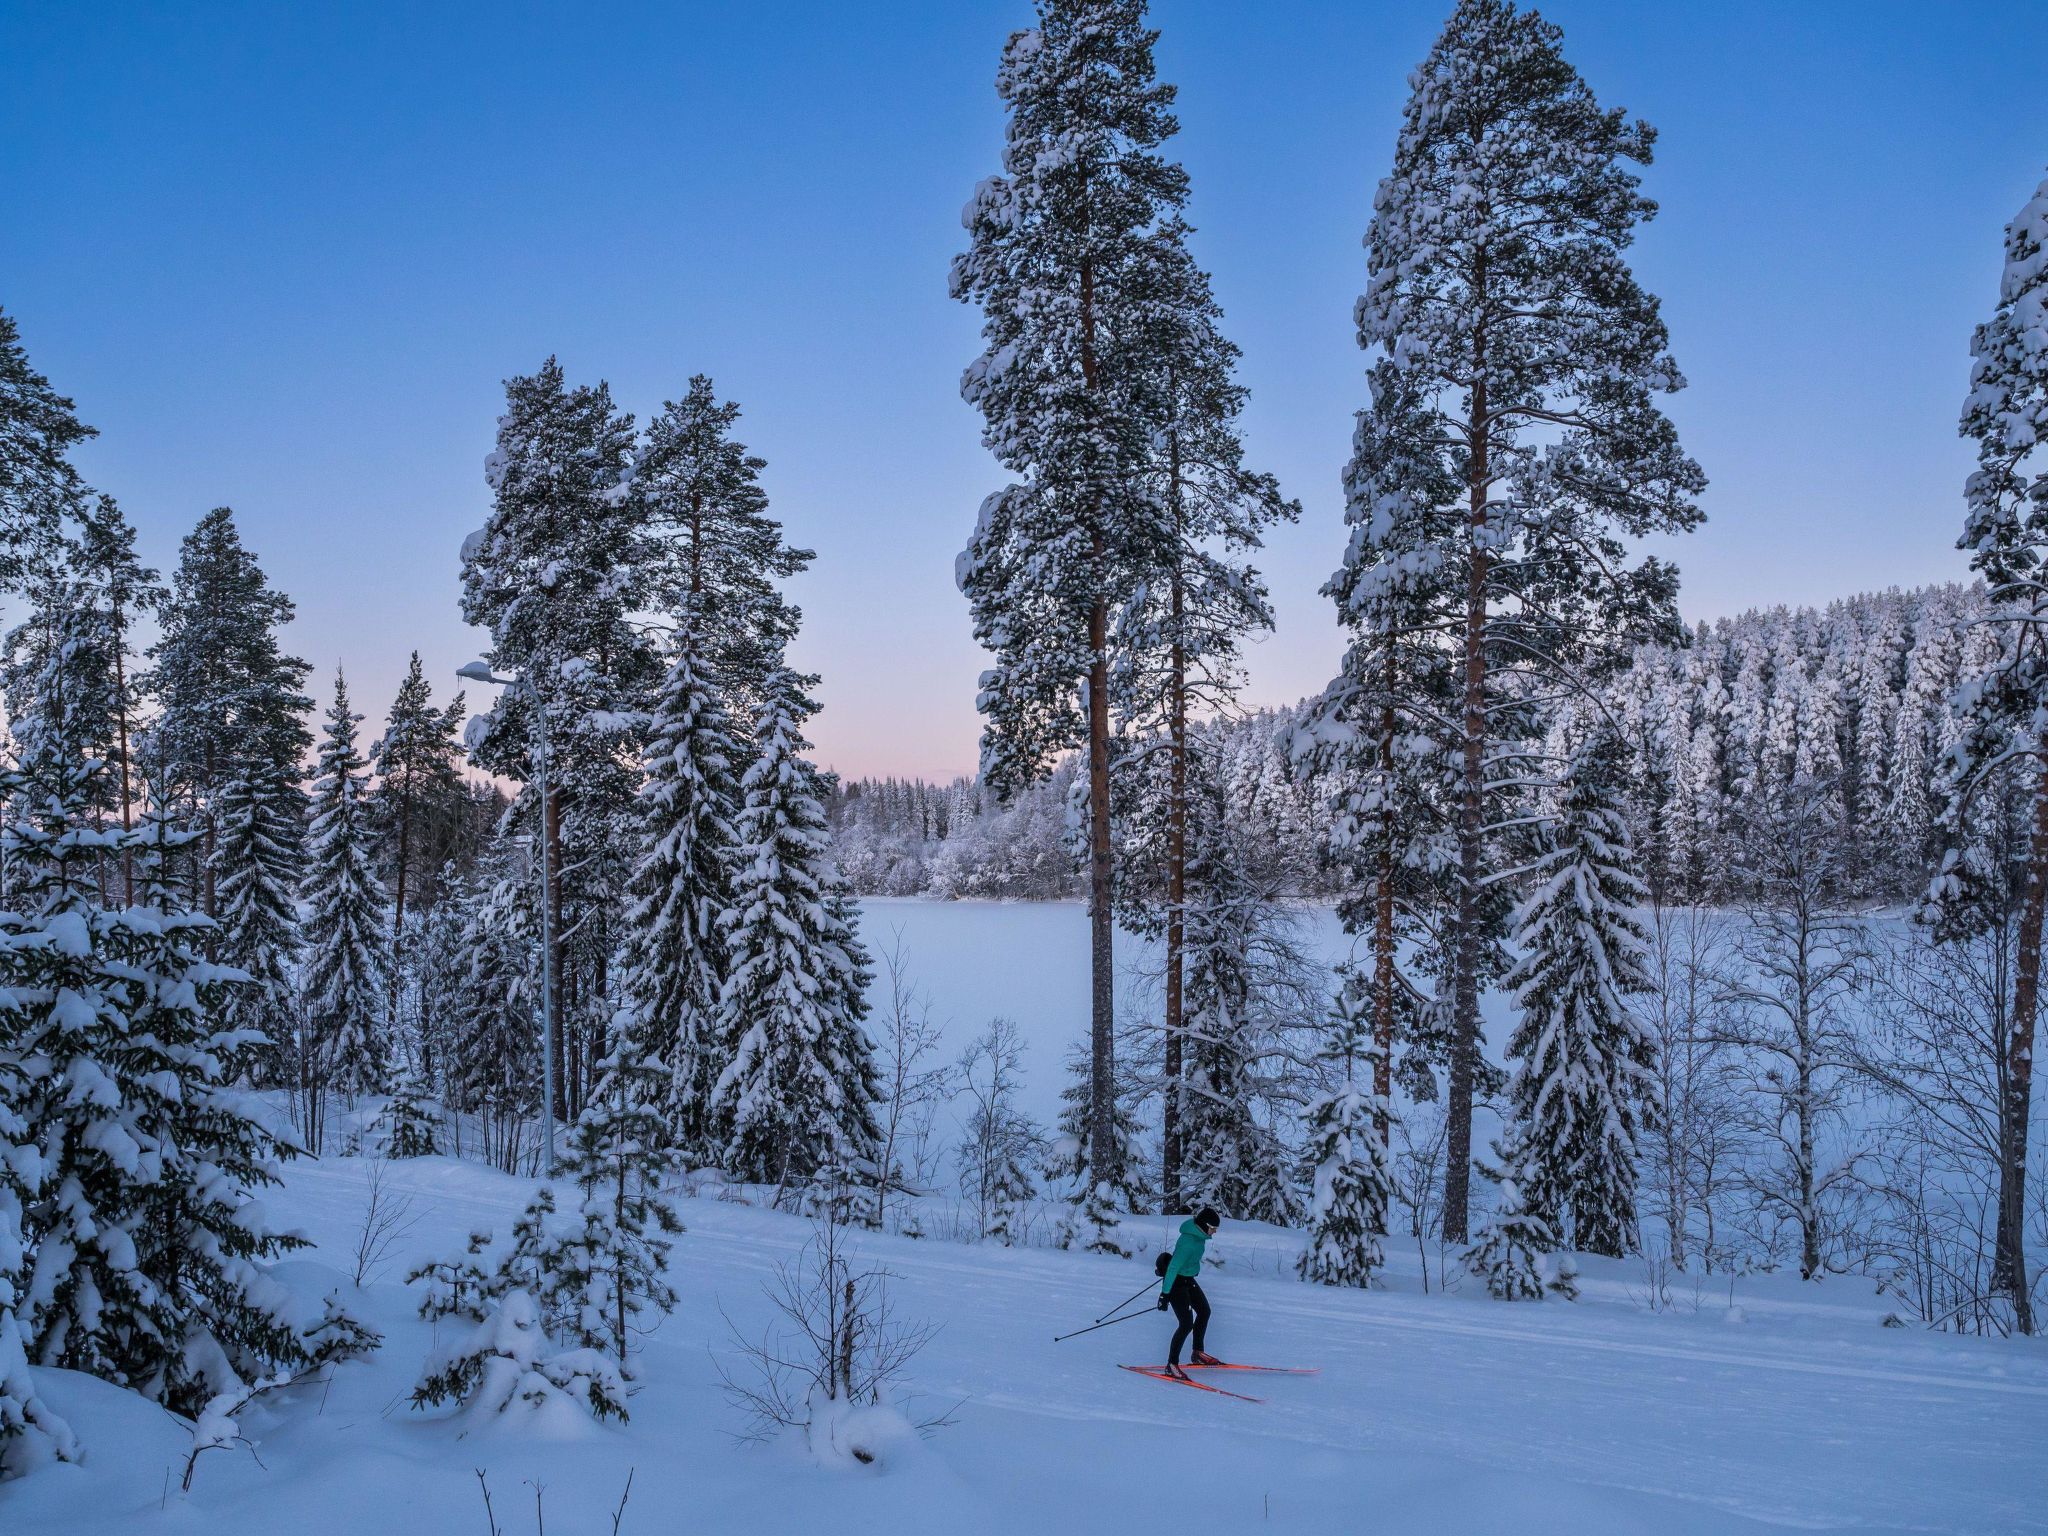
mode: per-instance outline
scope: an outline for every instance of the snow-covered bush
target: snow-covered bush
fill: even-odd
[[[452,1400],[460,1402],[465,1419],[486,1420],[500,1414],[529,1414],[554,1425],[577,1422],[585,1411],[599,1420],[627,1417],[625,1382],[617,1366],[596,1349],[556,1349],[542,1325],[539,1306],[528,1292],[517,1289],[508,1292],[484,1320],[467,1330],[431,1359],[411,1399],[416,1408],[433,1407]]]
[[[475,1323],[484,1321],[495,1285],[480,1261],[493,1240],[488,1229],[473,1228],[468,1236],[466,1249],[462,1254],[425,1261],[407,1274],[407,1283],[424,1283],[425,1290],[419,1305],[419,1316],[431,1322],[449,1316]]]

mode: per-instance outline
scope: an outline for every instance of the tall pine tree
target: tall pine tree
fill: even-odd
[[[1561,29],[1506,0],[1461,0],[1419,71],[1367,236],[1370,280],[1357,312],[1360,345],[1384,358],[1401,385],[1386,392],[1386,408],[1412,418],[1420,457],[1430,461],[1404,510],[1440,530],[1419,538],[1418,597],[1455,654],[1460,683],[1450,1092],[1443,1230],[1454,1241],[1466,1236],[1481,986],[1496,962],[1501,906],[1493,897],[1505,795],[1526,773],[1509,746],[1528,732],[1529,675],[1579,676],[1600,663],[1611,639],[1675,631],[1673,571],[1653,558],[1630,565],[1626,538],[1696,526],[1702,478],[1655,399],[1682,386],[1656,300],[1639,286],[1624,257],[1636,226],[1655,212],[1631,166],[1650,161],[1654,130],[1600,105],[1561,53]]]
[[[1989,586],[1995,616],[2007,634],[1997,666],[1959,696],[1966,730],[1953,749],[1953,785],[1945,820],[1960,839],[1970,802],[1987,777],[2004,771],[2025,774],[2034,785],[2031,837],[2025,863],[2012,1002],[1999,1114],[2000,1182],[1993,1285],[2012,1297],[2021,1331],[2034,1331],[2024,1243],[2033,1046],[2039,1008],[2044,905],[2048,907],[2048,595],[2040,579],[2048,548],[2048,181],[2043,182],[2006,228],[1998,308],[1973,336],[1971,384],[1961,419],[1961,432],[1977,445],[1977,466],[1966,481],[1967,516],[1959,544]],[[1971,885],[1999,877],[1958,850],[1947,861],[1932,893],[1946,935],[1961,936],[1994,904],[1972,899]]]
[[[1161,556],[1158,504],[1144,483],[1152,445],[1146,393],[1154,375],[1143,325],[1158,241],[1186,198],[1186,174],[1157,151],[1175,129],[1172,88],[1157,82],[1143,0],[1039,0],[1037,28],[1011,36],[996,83],[1009,116],[1002,174],[982,181],[963,213],[971,246],[952,263],[951,293],[982,309],[985,348],[963,377],[962,395],[985,416],[984,443],[1018,481],[987,497],[955,575],[972,608],[976,638],[994,654],[976,702],[984,716],[983,771],[991,786],[1006,796],[1043,777],[1063,752],[1084,749],[1091,946],[1091,1163],[1099,1177],[1114,1174],[1114,994],[1111,799],[1111,625]]]

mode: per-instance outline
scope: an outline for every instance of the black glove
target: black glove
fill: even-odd
[[[1159,1298],[1156,1310],[1163,1311],[1168,1310],[1169,1303],[1167,1297],[1162,1294]]]

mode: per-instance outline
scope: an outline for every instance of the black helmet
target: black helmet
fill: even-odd
[[[1217,1212],[1211,1207],[1205,1207],[1195,1216],[1195,1223],[1209,1234],[1213,1236],[1220,1226],[1220,1218]]]

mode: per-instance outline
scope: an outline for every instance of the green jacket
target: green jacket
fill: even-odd
[[[1198,1277],[1208,1237],[1192,1218],[1183,1222],[1179,1230],[1179,1236],[1162,1280],[1161,1295],[1169,1294],[1177,1278],[1184,1276],[1191,1278]]]

